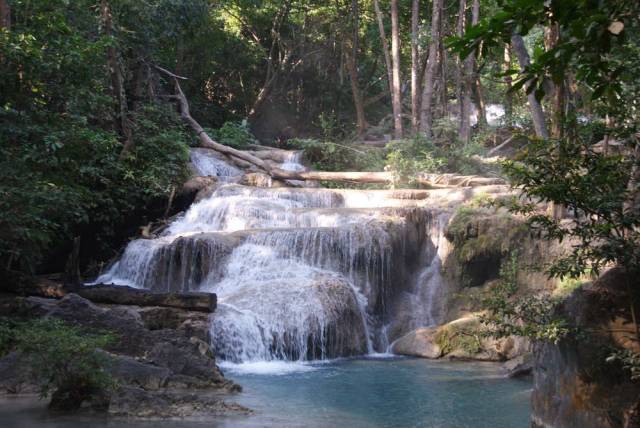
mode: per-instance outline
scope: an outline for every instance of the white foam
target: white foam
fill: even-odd
[[[248,374],[265,375],[277,376],[286,375],[294,373],[303,373],[317,370],[321,367],[314,366],[311,362],[272,360],[274,361],[256,361],[240,363],[233,363],[225,361],[220,361],[219,366],[223,369],[235,374],[240,374],[244,375]]]

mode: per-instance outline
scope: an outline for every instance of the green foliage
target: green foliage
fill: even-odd
[[[167,194],[187,177],[188,148],[185,135],[174,113],[169,109],[148,105],[135,113],[134,148],[125,159],[119,159],[121,145],[113,133],[88,124],[84,118],[69,118],[51,113],[52,122],[40,119],[46,112],[20,113],[13,111],[0,111],[0,121],[13,125],[0,128],[0,137],[5,143],[0,148],[0,260],[4,260],[3,267],[9,265],[28,271],[53,247],[90,229],[98,251],[107,249],[112,245],[110,240],[118,231],[118,226],[134,211]]]
[[[443,171],[446,164],[446,160],[438,155],[436,147],[432,142],[420,137],[408,140],[401,140],[393,142],[387,145],[389,152],[387,155],[387,163],[389,167],[394,173],[396,177],[396,181],[413,184],[410,181],[420,172],[434,173]]]
[[[529,216],[529,225],[543,231],[547,239],[563,241],[570,238],[575,244],[568,255],[555,260],[549,271],[552,276],[576,278],[586,273],[592,272],[597,275],[602,268],[613,263],[633,271],[640,267],[640,231],[640,213],[631,207],[638,184],[629,187],[634,169],[640,167],[637,159],[623,157],[619,155],[607,155],[594,151],[592,143],[577,141],[539,141],[531,143],[518,159],[505,163],[505,170],[515,186],[522,188],[526,199],[510,207],[513,212]],[[572,215],[569,222],[562,222],[540,211],[538,206],[531,201],[550,202],[564,206]]]
[[[220,143],[240,150],[247,149],[249,144],[257,144],[258,142],[251,132],[248,125],[247,121],[244,120],[240,122],[225,122],[222,127],[216,130],[212,131],[212,136]]]
[[[111,334],[88,334],[78,327],[67,324],[59,320],[45,318],[28,322],[18,326],[15,331],[16,348],[28,361],[34,377],[40,384],[40,392],[43,398],[53,394],[54,400],[51,405],[59,404],[68,410],[79,407],[83,401],[106,391],[114,386],[114,381],[105,370],[106,356],[98,350],[113,342],[114,338]]]
[[[463,38],[452,40],[449,45],[466,56],[479,46],[486,52],[509,41],[513,32],[525,35],[539,25],[547,26],[559,24],[559,42],[549,50],[535,49],[531,63],[515,81],[513,92],[529,84],[528,91],[534,91],[538,99],[545,95],[545,78],[561,83],[569,69],[575,70],[577,80],[584,82],[591,90],[592,99],[602,99],[609,104],[615,104],[624,91],[622,76],[633,76],[632,62],[628,62],[616,55],[626,42],[637,30],[639,3],[622,0],[609,0],[597,2],[574,0],[548,2],[541,0],[516,0],[501,3],[499,12],[467,30]]]
[[[567,326],[566,321],[557,315],[555,308],[561,300],[547,295],[532,295],[521,292],[517,277],[520,267],[517,253],[513,252],[508,262],[501,267],[499,280],[489,289],[481,299],[481,306],[489,312],[481,317],[481,321],[491,329],[491,334],[500,337],[514,335],[526,337],[535,340],[541,340],[557,343],[571,333],[571,329]]]
[[[628,372],[632,381],[640,381],[640,355],[630,350],[626,349],[616,349],[606,358],[606,362],[610,364],[618,364],[622,366],[622,368]]]
[[[307,160],[316,169],[330,171],[378,171],[382,169],[384,165],[383,150],[375,148],[366,148],[347,143],[337,143],[329,141],[322,141],[314,139],[305,139],[295,138],[287,141],[287,145],[293,149],[304,150],[304,154]]]
[[[13,350],[16,344],[16,324],[13,320],[6,318],[0,318],[0,358],[5,356],[7,354],[12,350]]]
[[[462,351],[470,357],[482,351],[482,344],[481,340],[484,334],[479,330],[477,325],[467,326],[469,325],[459,326],[452,324],[448,324],[439,328],[434,338],[435,342],[440,348],[445,355],[457,350]]]
[[[484,149],[477,140],[464,144],[452,136],[448,141],[442,140],[437,144],[422,137],[417,137],[412,139],[395,141],[387,145],[388,150],[387,159],[388,166],[396,175],[398,181],[411,184],[412,177],[419,173],[456,173],[469,175],[487,173],[487,168],[473,157],[483,153]]]

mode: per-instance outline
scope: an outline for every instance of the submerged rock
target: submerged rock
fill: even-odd
[[[122,386],[111,397],[108,408],[108,413],[113,416],[121,416],[141,418],[199,418],[211,416],[223,416],[235,414],[251,414],[250,410],[237,404],[227,402],[218,396],[211,396],[181,391],[168,390],[164,391],[148,391],[142,388],[131,386]]]

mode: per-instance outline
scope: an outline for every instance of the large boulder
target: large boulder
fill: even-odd
[[[437,328],[420,328],[413,331],[400,338],[393,343],[391,349],[394,354],[411,356],[434,359],[442,356],[443,352],[439,345],[435,342],[435,335],[437,332]]]
[[[391,351],[397,354],[429,358],[435,358],[446,357],[450,359],[488,361],[503,361],[512,359],[529,352],[529,342],[524,338],[512,336],[501,338],[493,338],[487,335],[486,329],[480,322],[476,315],[470,315],[437,327],[427,328],[420,328],[409,333],[394,342]]]

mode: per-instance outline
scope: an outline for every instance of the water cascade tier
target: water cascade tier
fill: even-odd
[[[97,283],[112,283],[159,291],[209,291],[217,293],[219,306],[212,320],[212,345],[219,358],[234,362],[324,359],[386,351],[390,341],[415,327],[437,324],[444,298],[441,264],[448,251],[444,230],[452,209],[434,193],[382,190],[363,191],[289,187],[273,188],[248,187],[237,184],[240,171],[216,155],[199,150],[192,152],[192,162],[198,174],[220,177],[215,191],[192,206],[157,238],[133,240],[119,260],[97,279]],[[298,152],[283,159],[282,166],[292,170],[301,169]]]

